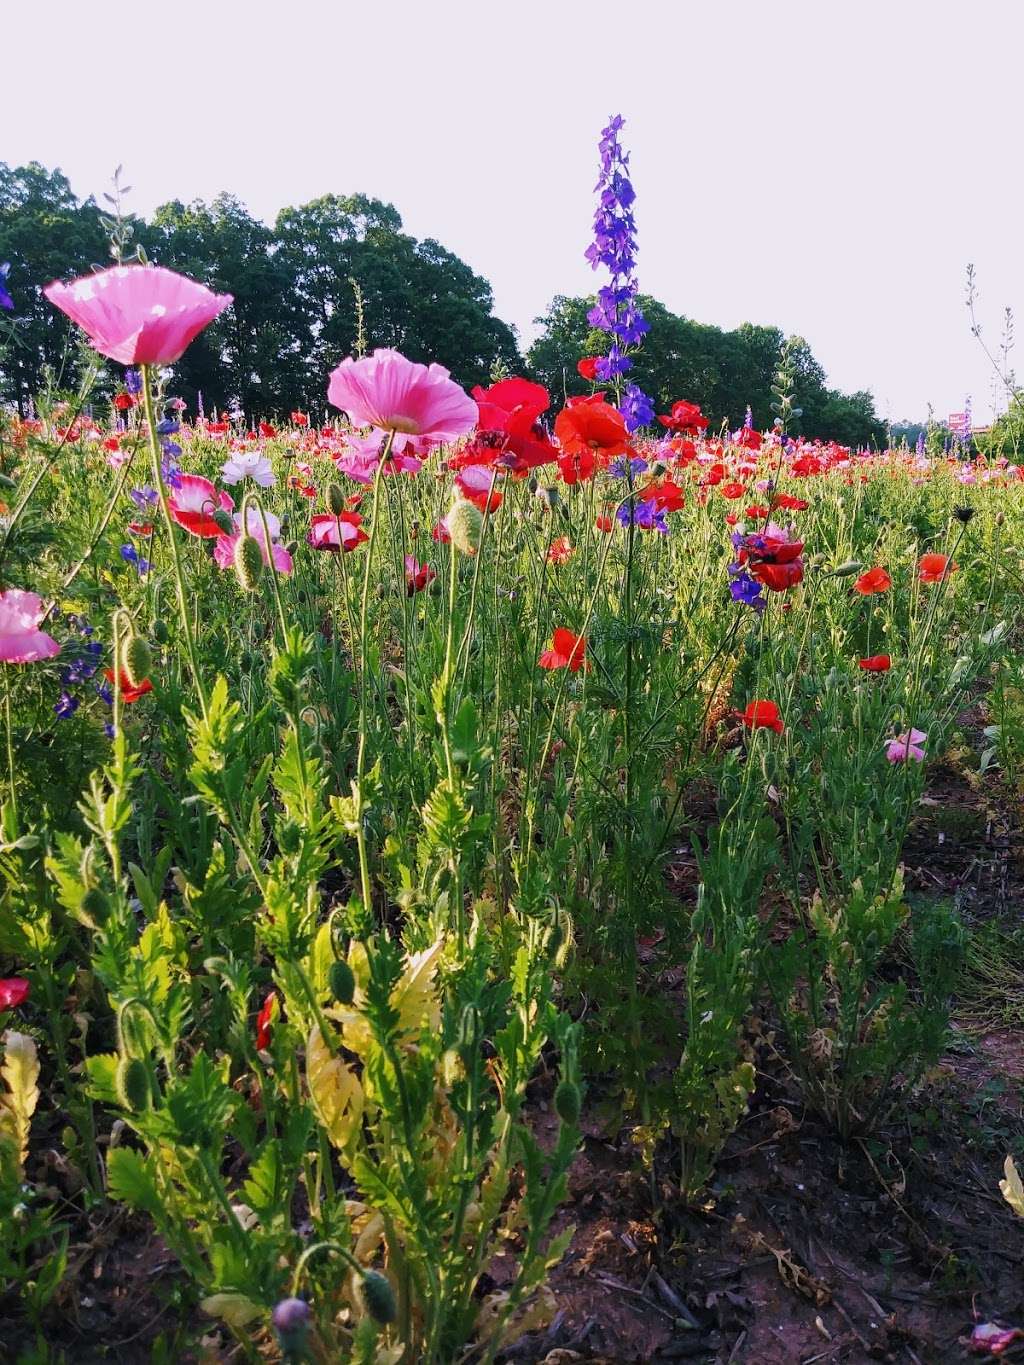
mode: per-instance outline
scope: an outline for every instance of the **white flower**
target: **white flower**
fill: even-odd
[[[235,453],[222,466],[222,476],[225,483],[231,485],[237,484],[248,477],[261,487],[270,487],[277,483],[269,459],[257,453]]]

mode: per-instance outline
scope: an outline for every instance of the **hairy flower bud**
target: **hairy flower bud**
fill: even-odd
[[[575,1125],[579,1119],[581,1108],[581,1098],[578,1086],[573,1082],[567,1079],[561,1081],[556,1089],[554,1097],[554,1104],[556,1112],[563,1123],[570,1125]]]
[[[345,494],[343,488],[338,484],[333,482],[327,486],[326,495],[326,501],[328,509],[333,516],[339,517],[345,509]]]
[[[343,959],[338,959],[332,963],[328,973],[328,983],[332,995],[338,1003],[346,1005],[353,1003],[355,989],[355,979],[353,971],[348,962]]]
[[[264,566],[258,541],[252,535],[242,534],[236,543],[233,558],[236,575],[239,583],[244,591],[251,592],[255,590]]]
[[[833,573],[834,577],[847,577],[859,574],[863,567],[863,562],[856,560],[848,560],[837,566]]]
[[[161,644],[166,644],[169,639],[169,631],[167,625],[163,620],[157,619],[152,624],[151,632],[155,640]]]
[[[152,666],[152,653],[147,639],[132,632],[124,641],[121,650],[120,667],[130,686],[136,688],[147,678]]]
[[[115,1086],[119,1099],[124,1107],[134,1113],[149,1107],[151,1095],[148,1071],[144,1062],[137,1058],[122,1057],[118,1064],[115,1075]]]
[[[466,556],[475,556],[479,549],[483,527],[483,515],[475,505],[467,500],[459,498],[452,506],[447,515],[445,522],[453,546]]]
[[[391,1284],[383,1274],[374,1270],[366,1270],[363,1276],[361,1286],[363,1300],[368,1313],[378,1324],[385,1325],[395,1322],[397,1316],[397,1307]]]

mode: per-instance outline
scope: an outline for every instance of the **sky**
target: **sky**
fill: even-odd
[[[983,338],[996,347],[1006,306],[1024,310],[1024,185],[1019,170],[1024,103],[1019,86],[1024,17],[1021,0],[785,0],[519,0],[513,5],[411,0],[175,0],[169,5],[92,7],[73,0],[35,0],[6,8],[0,111],[0,161],[60,166],[79,195],[102,193],[119,163],[132,190],[127,207],[143,215],[169,199],[192,200],[231,190],[261,218],[329,192],[361,192],[396,204],[408,233],[437,239],[492,282],[496,311],[528,341],[554,295],[590,293],[602,281],[583,260],[593,212],[598,136],[610,113],[622,113],[637,199],[640,286],[678,314],[730,328],[749,320],[804,335],[836,388],[872,390],[879,413],[891,421],[959,411],[970,394],[977,423],[991,412],[992,370],[970,331],[963,284],[968,261],[976,267]]]

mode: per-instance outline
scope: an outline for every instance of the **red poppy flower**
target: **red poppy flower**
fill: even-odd
[[[763,439],[760,432],[750,428],[743,428],[736,440],[736,444],[743,448],[755,451],[759,451],[762,445]]]
[[[745,508],[744,515],[753,520],[758,520],[766,517],[769,513],[769,508],[758,504],[751,504]]]
[[[149,537],[153,532],[153,525],[150,523],[141,523],[133,521],[128,524],[128,531],[132,534],[141,537]]]
[[[795,511],[806,510],[809,505],[808,501],[784,492],[775,495],[772,501],[772,507]]]
[[[572,672],[577,672],[581,669],[586,670],[589,666],[585,657],[586,639],[575,635],[566,628],[558,628],[553,631],[552,647],[543,652],[538,662],[539,667],[550,670],[568,668]]]
[[[486,448],[474,463],[492,463],[499,455],[513,472],[522,473],[554,460],[556,452],[538,421],[550,405],[550,395],[543,385],[518,377],[512,377],[492,385],[486,390],[478,386],[471,391],[479,410],[478,424],[479,434],[473,446],[483,444]],[[493,439],[495,434],[503,437],[499,442]]]
[[[887,591],[892,585],[891,577],[884,568],[877,566],[860,575],[853,586],[854,591],[862,595],[871,595]]]
[[[747,705],[742,715],[742,722],[748,729],[768,728],[779,734],[783,733],[785,727],[782,721],[778,706],[771,700],[755,700]]]
[[[751,575],[772,591],[781,592],[800,583],[803,577],[803,564],[798,558],[781,562],[760,561],[751,565]]]
[[[647,502],[653,502],[658,511],[674,512],[682,509],[685,505],[685,499],[681,490],[671,479],[665,479],[660,482],[650,484],[640,491],[639,496],[640,500]]]
[[[113,453],[120,451],[120,440],[115,436],[105,439],[102,443],[102,448],[106,451]]]
[[[605,461],[631,451],[623,416],[596,394],[593,399],[572,400],[559,414],[555,422],[555,435],[561,446],[563,457],[559,461],[560,469],[565,457],[575,457],[588,463],[588,473],[581,472],[577,477],[587,478],[595,471],[597,457]],[[563,468],[563,479],[567,475]]]
[[[677,463],[684,466],[696,459],[697,455],[697,450],[693,441],[686,438],[674,438],[669,444]]]
[[[274,426],[264,421],[260,421],[258,428],[260,437],[267,439],[271,439],[277,436],[277,431]]]
[[[658,419],[660,423],[671,430],[696,434],[708,427],[708,419],[702,415],[699,405],[683,400],[673,404],[670,415],[659,415]]]
[[[17,1008],[27,999],[30,989],[30,983],[25,978],[16,977],[0,979],[0,1010],[5,1010]]]
[[[597,374],[598,357],[585,357],[577,362],[577,370],[579,375],[584,379],[590,382],[595,382]]]
[[[257,1016],[255,1036],[255,1045],[258,1052],[269,1048],[271,1039],[271,1026],[278,1012],[277,1005],[277,997],[275,991],[269,991]]]
[[[614,528],[615,523],[613,517],[606,513],[600,513],[595,519],[595,525],[596,529],[604,533],[610,533]]]
[[[725,519],[726,523],[731,526],[735,526],[738,522],[739,519],[737,514],[733,513],[727,513]]]
[[[143,679],[136,687],[131,684],[122,669],[119,676],[122,703],[131,704],[146,694],[154,690],[150,679]],[[108,668],[104,670],[104,675],[108,682],[113,685],[115,678],[114,670]]]
[[[308,427],[309,423],[309,416],[300,411],[293,411],[290,415],[291,422],[296,426],[302,428]]]
[[[920,558],[919,565],[919,579],[924,583],[940,582],[959,568],[948,556],[938,553],[927,553]]]
[[[858,660],[858,667],[864,671],[873,672],[884,672],[889,670],[891,666],[891,657],[888,655],[878,655]]]
[[[414,555],[406,555],[404,561],[405,567],[407,596],[412,596],[416,593],[425,589],[436,577],[435,571],[428,564],[419,564]]]
[[[724,465],[720,463],[716,463],[707,468],[701,481],[702,486],[715,486],[721,483],[725,476],[725,469]]]
[[[719,489],[720,495],[730,500],[734,500],[738,499],[744,495],[746,491],[744,485],[735,481],[731,481],[722,485]]]
[[[125,392],[117,394],[114,400],[114,405],[117,410],[121,411],[125,411],[129,410],[135,406],[135,399],[132,395]]]
[[[444,520],[442,517],[433,528],[431,534],[434,541],[440,543],[450,543],[451,538]]]
[[[230,424],[226,421],[206,421],[206,429],[208,433],[216,435],[223,435],[228,433],[230,429]]]
[[[559,564],[568,560],[575,553],[568,537],[564,535],[553,540],[548,549],[547,558],[548,562]]]

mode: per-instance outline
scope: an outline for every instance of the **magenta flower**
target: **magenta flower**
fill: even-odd
[[[911,727],[909,731],[888,742],[886,748],[886,757],[890,763],[897,763],[904,762],[910,759],[919,763],[925,760],[925,752],[922,746],[927,739],[927,734]]]
[[[450,378],[449,371],[436,363],[429,366],[410,361],[393,349],[377,349],[371,356],[360,359],[347,358],[331,373],[328,391],[328,401],[348,414],[353,426],[369,426],[417,437],[432,444],[455,440],[473,429],[478,419],[478,405]]]
[[[239,533],[232,535],[223,534],[217,537],[214,547],[214,561],[223,569],[233,569],[235,548],[240,537]],[[293,573],[293,557],[284,546],[273,541],[271,545],[274,568],[281,575],[287,577]],[[251,533],[259,545],[264,563],[269,568],[270,562],[267,551],[265,535],[262,526],[258,530],[251,527]]]
[[[228,493],[217,490],[212,482],[202,476],[184,474],[178,476],[176,486],[169,495],[168,504],[172,519],[192,534],[202,537],[220,536],[223,532],[212,515],[220,509],[230,512],[234,506],[234,500]]]
[[[80,278],[67,285],[56,281],[44,287],[44,295],[83,329],[97,352],[125,365],[168,365],[179,359],[192,340],[232,302],[232,295],[219,295],[191,279],[159,266],[117,266]]]
[[[52,637],[37,628],[45,612],[42,600],[36,593],[13,588],[0,593],[0,661],[8,663],[29,663],[52,657],[60,652],[60,646]]]

